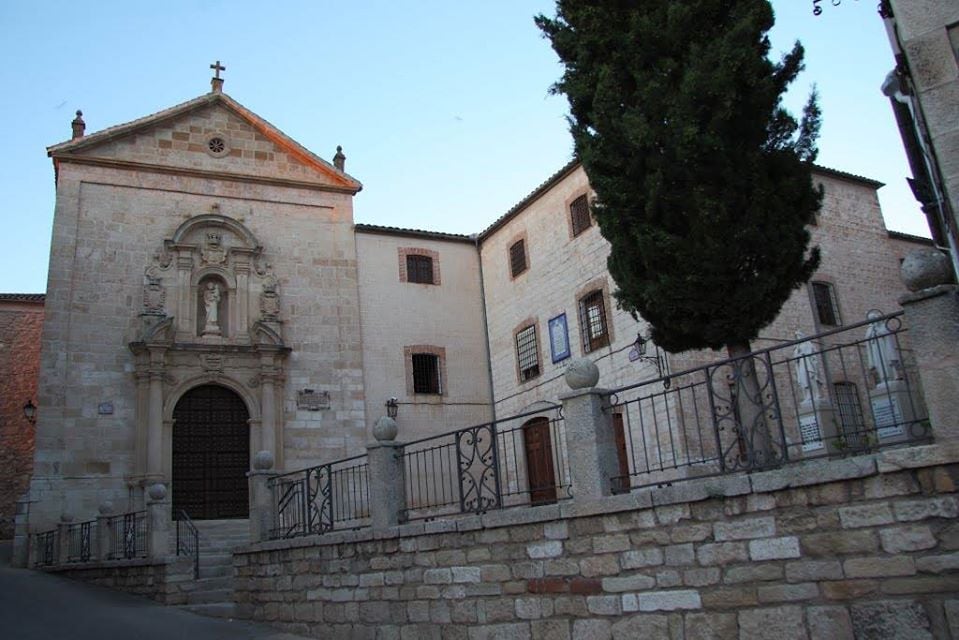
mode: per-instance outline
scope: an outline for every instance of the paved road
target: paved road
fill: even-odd
[[[5,640],[208,640],[302,640],[302,636],[287,634],[267,626],[244,622],[208,618],[171,607],[164,607],[149,600],[74,581],[54,575],[9,567],[4,560],[4,550],[0,550],[0,636]]]

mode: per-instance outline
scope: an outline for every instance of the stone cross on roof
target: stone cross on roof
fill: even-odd
[[[219,59],[215,63],[210,65],[210,69],[215,70],[215,76],[211,80],[212,91],[217,93],[222,92],[222,88],[224,80],[220,77],[220,72],[226,70],[226,67],[221,65]]]

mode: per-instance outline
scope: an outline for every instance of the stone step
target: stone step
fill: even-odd
[[[236,618],[236,604],[228,602],[218,603],[194,604],[180,605],[176,607],[199,615],[218,618]]]
[[[205,566],[201,565],[200,574],[202,578],[226,577],[233,578],[233,569],[232,565]]]
[[[224,603],[232,603],[233,589],[229,588],[212,589],[192,591],[187,593],[187,604],[201,604]]]
[[[232,591],[233,587],[233,576],[203,576],[201,570],[201,577],[194,581],[192,592],[211,591],[217,591],[227,589]]]

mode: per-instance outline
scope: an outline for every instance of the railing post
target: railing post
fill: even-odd
[[[167,498],[167,487],[162,483],[156,483],[147,488],[147,514],[146,518],[147,534],[147,556],[152,561],[163,561],[170,553],[171,514],[171,507],[170,502]]]
[[[14,529],[13,552],[11,560],[12,567],[25,568],[31,566],[30,557],[30,552],[32,545],[30,540],[29,525],[29,513],[31,501],[29,497],[29,490],[24,495],[19,498],[16,503],[16,510],[14,520]]]
[[[395,421],[391,417],[381,416],[372,429],[377,442],[367,443],[367,450],[369,473],[369,510],[373,529],[382,529],[394,526],[400,523],[400,513],[406,508],[405,481],[405,469],[401,455],[403,444],[395,441],[398,429]]]
[[[54,565],[60,565],[66,564],[69,557],[70,541],[69,529],[74,519],[73,514],[65,512],[61,514],[60,521],[57,526],[57,545],[55,551],[55,556]]]
[[[96,519],[96,541],[92,556],[95,560],[104,561],[109,559],[111,547],[110,515],[113,510],[113,504],[107,500],[98,507],[99,514]]]
[[[935,249],[918,249],[909,254],[902,263],[902,278],[912,293],[899,299],[904,310],[910,345],[913,349],[933,435],[937,441],[959,440],[959,287],[952,283],[951,267],[945,255]]]
[[[248,473],[250,498],[250,539],[252,543],[262,542],[270,539],[270,531],[274,528],[275,506],[272,492],[269,481],[278,474],[271,470],[274,464],[273,454],[266,450],[261,450],[254,456],[253,465],[253,470]]]
[[[566,382],[572,390],[560,396],[563,406],[570,475],[574,500],[578,502],[584,502],[612,494],[612,478],[619,475],[615,436],[610,414],[604,410],[607,400],[608,391],[595,387],[599,377],[598,367],[588,359],[581,359],[572,363],[566,373]]]

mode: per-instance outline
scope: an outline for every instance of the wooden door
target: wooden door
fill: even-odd
[[[527,469],[527,475],[531,504],[536,505],[556,502],[556,479],[554,469],[550,431],[550,421],[546,418],[534,418],[525,424],[523,429]]]

